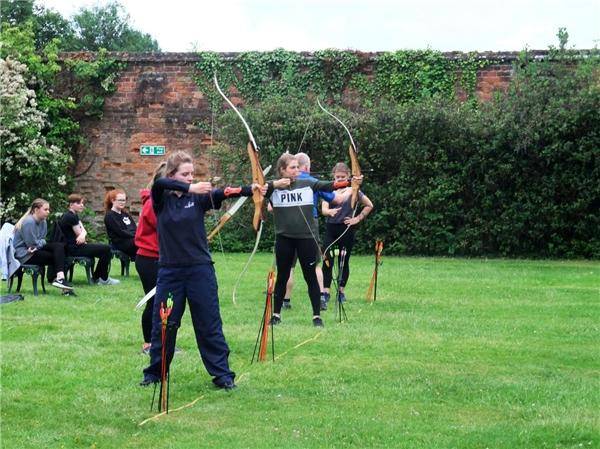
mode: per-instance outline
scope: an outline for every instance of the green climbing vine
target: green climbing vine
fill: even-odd
[[[476,52],[450,59],[443,53],[431,50],[388,52],[363,56],[358,52],[329,49],[315,52],[309,55],[279,49],[269,52],[247,52],[228,57],[212,52],[203,52],[199,54],[197,81],[200,90],[207,95],[212,104],[216,99],[211,76],[216,72],[222,85],[235,87],[246,103],[260,102],[271,96],[295,96],[306,97],[310,92],[339,102],[343,94],[350,90],[357,93],[360,103],[367,107],[385,99],[401,103],[436,96],[452,99],[460,89],[470,99],[475,93],[477,71],[488,65],[493,64],[493,60],[478,58]],[[371,75],[365,70],[370,64],[373,68]]]

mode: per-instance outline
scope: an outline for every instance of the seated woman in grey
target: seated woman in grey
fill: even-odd
[[[65,257],[65,247],[64,243],[47,243],[45,239],[47,232],[47,218],[50,212],[50,208],[49,204],[46,200],[39,198],[34,200],[28,211],[20,219],[15,226],[15,236],[13,242],[15,252],[15,256],[21,264],[44,265],[49,265],[56,274],[56,278],[52,281],[52,285],[66,291],[72,291],[73,287],[66,281],[64,273]]]

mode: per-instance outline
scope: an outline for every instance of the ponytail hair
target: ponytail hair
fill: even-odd
[[[46,200],[41,198],[36,198],[32,203],[30,207],[27,211],[18,221],[15,226],[15,230],[20,230],[22,226],[23,222],[28,216],[33,214],[36,210],[42,207],[46,204],[50,204]]]
[[[165,177],[166,173],[166,167],[167,163],[166,161],[162,161],[155,169],[153,173],[151,181],[147,184],[147,189],[151,189],[153,184],[161,177]]]

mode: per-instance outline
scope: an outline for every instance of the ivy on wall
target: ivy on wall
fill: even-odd
[[[361,106],[369,106],[384,98],[401,103],[435,95],[440,95],[446,98],[455,98],[458,87],[471,98],[475,92],[477,71],[496,61],[478,58],[475,52],[460,58],[452,59],[434,50],[385,52],[372,57],[355,52],[330,49],[304,54],[279,49],[269,52],[245,52],[229,58],[214,52],[201,52],[197,65],[198,75],[196,79],[200,90],[208,95],[214,101],[218,101],[212,83],[213,74],[217,72],[221,86],[234,86],[246,103],[258,102],[272,96],[305,96],[312,93],[339,102],[348,90],[357,92]],[[367,75],[364,71],[366,65],[373,65],[373,73]]]
[[[562,42],[559,49],[549,51],[546,60],[531,59],[526,51],[513,67],[513,81],[508,89],[482,104],[476,101],[475,90],[478,70],[498,62],[471,55],[454,60],[434,51],[408,51],[379,54],[367,62],[354,52],[326,51],[306,56],[288,52],[248,53],[226,59],[214,53],[201,53],[197,79],[200,90],[212,99],[216,145],[210,149],[228,179],[248,181],[248,165],[245,154],[246,134],[232,110],[225,109],[211,82],[216,70],[222,87],[230,87],[229,95],[241,97],[247,106],[243,113],[260,144],[263,166],[274,162],[283,151],[303,151],[312,156],[312,172],[326,179],[333,164],[346,158],[348,142],[344,131],[315,107],[314,95],[327,100],[330,108],[349,126],[359,147],[361,164],[367,180],[362,189],[374,201],[376,210],[362,225],[355,249],[359,252],[371,251],[374,237],[384,237],[390,254],[485,256],[568,257],[600,258],[598,230],[599,164],[596,156],[599,140],[600,117],[598,111],[600,60],[598,52],[570,52]],[[241,228],[223,234],[223,244],[228,250],[247,251],[254,241],[247,208],[234,220]],[[263,238],[263,250],[269,250],[272,243]],[[267,221],[266,235],[271,235],[271,224]]]

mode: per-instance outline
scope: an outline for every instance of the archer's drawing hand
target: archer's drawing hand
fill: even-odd
[[[291,179],[287,178],[281,178],[281,179],[273,181],[273,187],[279,189],[285,188],[289,187],[291,183]]]
[[[201,182],[203,181],[195,183],[190,184],[189,191],[191,193],[200,194],[204,194],[209,193],[212,189],[212,184],[209,182]]]

